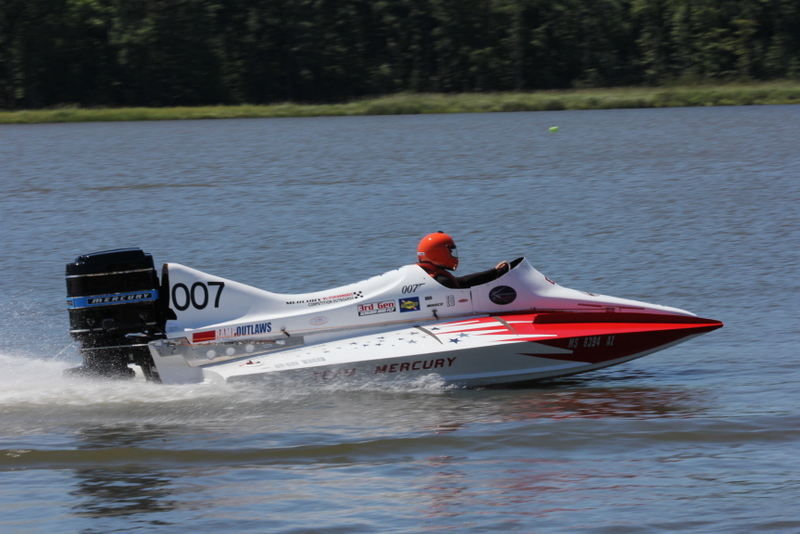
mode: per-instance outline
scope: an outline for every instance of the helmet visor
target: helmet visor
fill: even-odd
[[[457,259],[458,258],[458,254],[456,246],[453,245],[453,246],[448,245],[447,247],[452,257]]]

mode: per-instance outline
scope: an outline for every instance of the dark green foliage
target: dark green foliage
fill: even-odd
[[[0,109],[38,108],[60,106],[160,106],[292,102],[331,103],[384,94],[434,92],[453,93],[785,79],[800,79],[800,2],[789,0],[0,0]]]

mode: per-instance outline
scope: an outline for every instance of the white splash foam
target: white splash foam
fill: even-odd
[[[287,376],[274,376],[271,380],[228,385],[211,383],[184,385],[165,385],[147,382],[139,370],[136,378],[131,380],[114,380],[65,377],[63,371],[77,364],[57,359],[45,359],[0,353],[0,408],[44,406],[57,406],[106,407],[110,405],[135,407],[179,405],[186,408],[192,405],[222,407],[236,405],[240,407],[249,403],[279,402],[297,400],[314,395],[341,392],[379,392],[396,393],[410,391],[425,393],[440,393],[447,389],[439,376],[434,374],[407,381],[353,380],[322,384],[295,380]]]

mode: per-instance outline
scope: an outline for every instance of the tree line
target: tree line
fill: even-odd
[[[0,109],[32,109],[62,105],[99,106],[158,106],[293,102],[334,102],[398,92],[467,92],[529,90],[800,78],[800,2],[796,0],[0,0]]]

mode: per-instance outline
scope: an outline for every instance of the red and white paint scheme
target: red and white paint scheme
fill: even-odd
[[[417,265],[410,265],[358,283],[321,292],[297,295],[272,293],[176,264],[165,264],[162,293],[175,317],[166,322],[166,338],[149,342],[150,352],[162,383],[264,379],[288,379],[314,382],[437,379],[447,384],[469,387],[496,386],[570,375],[630,361],[722,327],[719,321],[699,318],[683,310],[643,302],[582,292],[562,287],[535,270],[523,257],[512,262],[510,271],[492,282],[467,289],[450,289],[439,284]]]

